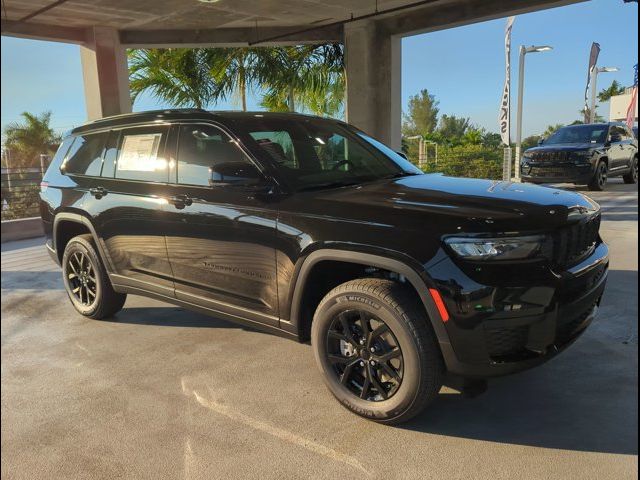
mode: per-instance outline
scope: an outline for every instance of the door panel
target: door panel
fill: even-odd
[[[102,177],[94,180],[90,203],[96,229],[108,258],[115,283],[144,288],[164,295],[173,296],[173,283],[164,234],[167,226],[167,215],[166,200],[170,165],[165,156],[169,153],[165,148],[169,131],[168,125],[127,129],[111,132],[105,152]]]
[[[168,206],[170,224],[166,234],[167,249],[174,277],[177,298],[232,313],[236,310],[246,310],[254,312],[261,322],[276,325],[278,312],[275,249],[277,211],[271,208],[267,199],[255,193],[254,189],[228,183],[211,185],[212,173],[220,164],[246,162],[247,168],[255,168],[225,133],[210,125],[182,125],[178,145],[177,179],[182,184],[173,186],[173,197]]]

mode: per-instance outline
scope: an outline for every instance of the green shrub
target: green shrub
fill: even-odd
[[[430,146],[428,159],[420,168],[426,173],[441,173],[450,176],[495,179],[502,179],[503,161],[503,148],[490,148],[480,145],[461,145],[463,146],[443,147],[438,147],[438,157],[436,162],[434,149]],[[414,164],[418,165],[418,149],[412,145],[408,150],[407,154]]]

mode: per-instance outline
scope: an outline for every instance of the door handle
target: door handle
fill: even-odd
[[[180,194],[175,196],[169,197],[168,202],[175,206],[176,209],[182,209],[188,206],[192,205],[193,201],[189,196],[184,194]]]
[[[106,196],[108,192],[105,188],[101,187],[94,187],[89,189],[89,193],[97,199],[101,199],[102,197]]]

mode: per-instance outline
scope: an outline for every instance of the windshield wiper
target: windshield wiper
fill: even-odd
[[[308,191],[326,189],[336,188],[357,185],[361,182],[351,181],[336,181],[334,182],[329,182],[312,185],[305,186],[298,189],[298,191]]]

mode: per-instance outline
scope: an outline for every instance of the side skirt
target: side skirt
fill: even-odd
[[[241,316],[196,304],[165,295],[129,285],[115,284],[114,282],[113,289],[121,293],[125,293],[144,296],[185,308],[189,310],[197,312],[251,328],[282,337],[298,341],[298,336],[292,332],[288,332],[277,327],[249,318],[249,311],[246,316]]]

